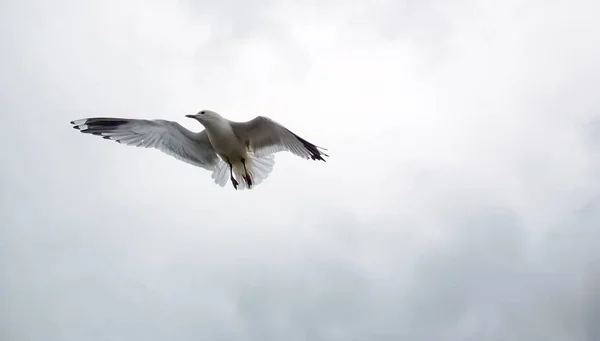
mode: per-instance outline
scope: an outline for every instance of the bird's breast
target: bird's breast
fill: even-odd
[[[227,156],[231,157],[235,156],[237,157],[241,157],[245,155],[245,150],[244,146],[240,143],[237,137],[229,126],[225,127],[221,126],[218,126],[207,129],[209,140],[213,147],[216,153]]]

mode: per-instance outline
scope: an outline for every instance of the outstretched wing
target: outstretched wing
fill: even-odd
[[[116,118],[87,118],[73,121],[74,128],[84,133],[101,136],[106,139],[113,140],[123,144],[139,147],[154,148],[187,163],[213,171],[220,160],[211,145],[206,132],[194,133],[175,122],[163,120],[151,120]]]
[[[322,156],[329,156],[324,153],[325,148],[319,147],[307,141],[271,119],[263,116],[258,116],[252,120],[245,122],[230,122],[235,133],[240,141],[250,147],[257,156],[263,156],[275,153],[281,151],[289,151],[296,155],[306,159],[326,161]]]

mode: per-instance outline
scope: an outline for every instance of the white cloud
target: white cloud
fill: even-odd
[[[589,321],[597,320],[595,284],[598,211],[597,112],[598,44],[595,2],[460,2],[309,2],[160,2],[46,3],[29,1],[7,4],[1,15],[0,109],[5,129],[0,138],[5,161],[0,170],[0,258],[1,338],[6,340],[99,338],[246,339],[398,340],[398,336],[413,340],[505,339],[551,340],[596,339],[599,331]],[[175,119],[196,131],[202,127],[182,116],[203,108],[214,109],[237,121],[266,114],[331,152],[327,164],[307,162],[287,154],[278,155],[273,175],[253,191],[241,192],[215,186],[207,173],[152,150],[138,149],[79,134],[68,127],[69,120],[96,115]]]

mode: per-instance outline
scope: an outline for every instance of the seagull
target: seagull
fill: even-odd
[[[274,154],[281,151],[288,151],[302,158],[325,162],[324,156],[330,157],[324,153],[327,149],[314,145],[268,117],[258,116],[249,121],[243,122],[230,121],[212,110],[202,110],[196,114],[184,115],[201,123],[205,129],[196,133],[185,128],[177,122],[159,119],[154,120],[98,117],[75,120],[70,122],[74,128],[83,133],[97,135],[109,140],[132,146],[157,149],[186,163],[212,171],[212,180],[223,188],[229,178],[235,190],[250,189],[259,184],[272,172],[274,164]]]

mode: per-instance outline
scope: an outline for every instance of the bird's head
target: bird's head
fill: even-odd
[[[195,119],[204,125],[206,123],[217,120],[222,119],[222,117],[217,113],[213,111],[209,110],[202,110],[195,114],[189,114],[184,116],[186,117],[194,119]]]

